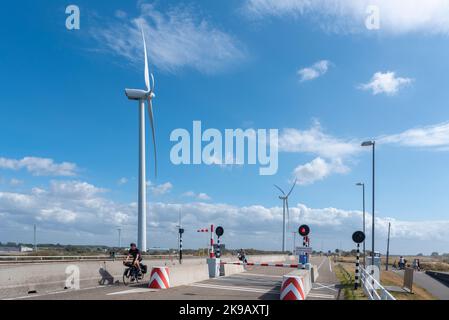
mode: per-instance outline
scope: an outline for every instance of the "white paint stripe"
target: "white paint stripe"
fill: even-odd
[[[280,275],[271,275],[263,274],[249,273],[243,272],[245,273],[242,273],[238,275],[239,277],[242,276],[247,276],[245,275],[254,276],[265,277],[274,278],[278,278],[280,279],[284,276]]]
[[[330,258],[330,256],[328,260],[329,260],[329,267],[331,273],[332,271],[332,264]]]
[[[313,284],[319,286],[317,287],[312,288],[313,290],[328,289],[335,291],[338,291],[334,288],[335,286],[335,284],[327,285],[325,285],[318,283]]]
[[[329,299],[333,299],[334,301],[335,297],[336,296],[324,294],[310,293],[309,293],[307,297],[318,298]]]
[[[155,289],[139,288],[138,288],[134,289],[133,289],[122,291],[110,293],[106,294],[109,295],[118,295],[125,294],[138,293],[155,292],[159,290]]]
[[[49,292],[42,294],[32,294],[25,296],[16,297],[12,298],[0,299],[3,300],[15,300],[28,299],[36,297],[40,297],[50,295],[61,294],[73,292],[76,292],[101,288],[111,287],[112,286],[107,286],[101,285],[103,286],[98,286],[83,288],[81,288],[77,290],[70,289],[62,291],[57,291]]]
[[[65,280],[60,280],[58,281],[53,281],[34,283],[29,283],[25,284],[13,285],[0,286],[0,290],[11,289],[15,288],[28,287],[53,284],[58,284],[58,283],[63,285],[65,284]],[[94,280],[101,280],[101,277],[97,277],[86,278],[82,278],[81,277],[80,282]],[[124,275],[122,274],[118,274],[120,275],[113,275],[111,276],[115,279],[113,280],[120,279]]]
[[[326,262],[326,258],[323,258],[323,259],[318,267],[318,271],[319,270],[324,262],[325,260]]]
[[[266,293],[279,294],[279,290],[268,290],[255,288],[247,287],[240,287],[226,286],[218,285],[198,284],[191,284],[190,287],[197,287],[211,289],[229,290],[234,291],[250,292],[259,293]]]

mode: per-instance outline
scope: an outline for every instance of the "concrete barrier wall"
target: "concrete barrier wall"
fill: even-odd
[[[290,276],[291,277],[300,277],[303,279],[304,289],[304,294],[306,299],[307,297],[307,296],[310,292],[312,288],[312,286],[311,271],[309,270],[302,269],[298,270],[295,270],[283,276],[284,280]]]
[[[26,296],[31,291],[35,291],[40,294],[44,293],[64,290],[66,280],[68,276],[66,273],[66,268],[73,265],[79,267],[80,285],[81,289],[101,285],[109,285],[121,283],[124,267],[121,261],[75,261],[73,262],[37,263],[21,265],[14,264],[10,265],[0,265],[0,299],[22,296]],[[144,262],[148,267],[148,273],[153,266],[168,266],[170,269],[170,278],[171,286],[177,286],[205,280],[209,278],[208,269],[205,258],[193,258],[183,260],[182,266],[175,260],[145,260]],[[286,260],[288,256],[280,255],[263,255],[259,256],[250,256],[251,261],[258,262],[277,262]],[[229,275],[244,271],[242,266],[233,266],[229,265],[224,268],[225,275]],[[236,261],[236,257],[224,257],[222,261]]]

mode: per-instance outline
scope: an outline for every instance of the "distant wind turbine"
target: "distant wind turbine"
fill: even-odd
[[[155,161],[155,176],[157,176],[157,159],[154,122],[152,100],[155,97],[154,90],[155,83],[153,74],[149,72],[146,42],[144,32],[141,28],[144,50],[144,59],[145,65],[144,74],[146,90],[136,89],[125,89],[125,93],[129,100],[138,100],[139,110],[139,171],[138,194],[138,247],[143,252],[147,251],[146,238],[146,173],[145,128],[145,100],[148,104],[148,109],[152,133]],[[151,77],[151,84],[150,81],[150,75]]]
[[[282,195],[278,197],[283,201],[283,228],[282,247],[282,251],[285,252],[286,236],[286,210],[287,208],[287,213],[288,227],[289,229],[290,219],[288,202],[288,198],[293,190],[297,182],[297,180],[295,180],[295,181],[289,192],[286,194],[279,186],[275,185],[274,186],[283,193],[282,194]]]

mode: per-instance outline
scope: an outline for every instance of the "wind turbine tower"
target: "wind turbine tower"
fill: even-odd
[[[139,168],[138,191],[138,239],[137,243],[140,250],[143,252],[147,252],[146,235],[146,165],[145,132],[145,103],[147,100],[150,122],[152,131],[153,143],[155,158],[155,176],[157,176],[157,159],[155,137],[154,121],[152,104],[152,100],[155,96],[154,91],[154,87],[155,83],[153,74],[149,73],[147,50],[145,36],[143,29],[141,31],[143,40],[144,52],[144,60],[145,65],[144,74],[146,90],[138,89],[125,89],[125,93],[128,99],[138,101],[139,125]],[[150,75],[151,77],[151,84],[150,81]]]
[[[288,202],[288,198],[293,190],[297,182],[297,180],[295,180],[295,181],[289,192],[286,194],[279,186],[275,185],[274,185],[277,189],[281,191],[282,195],[278,197],[283,201],[283,221],[282,242],[282,252],[285,252],[286,238],[286,227],[287,229],[286,222],[286,212],[287,210],[287,215],[288,225],[288,227],[290,222],[289,209]]]

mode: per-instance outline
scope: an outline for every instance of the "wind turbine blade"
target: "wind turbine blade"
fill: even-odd
[[[281,191],[283,195],[284,194],[285,195],[284,191],[279,187],[276,185],[273,186],[275,187]]]
[[[156,144],[155,135],[154,118],[153,114],[152,101],[150,96],[148,99],[148,108],[150,120],[150,123],[152,132],[152,136],[154,151],[155,170],[155,176],[157,179],[157,155]]]
[[[144,31],[142,26],[141,31],[143,40],[144,48],[144,56],[145,68],[144,72],[145,78],[145,82],[147,90],[148,91],[150,90],[150,86],[149,69],[148,62],[147,49],[145,37]]]
[[[155,81],[153,73],[150,74],[152,82],[151,90],[154,91],[155,85]]]
[[[297,182],[297,179],[295,179],[295,181],[292,187],[287,195],[287,197],[290,195],[294,188]]]

